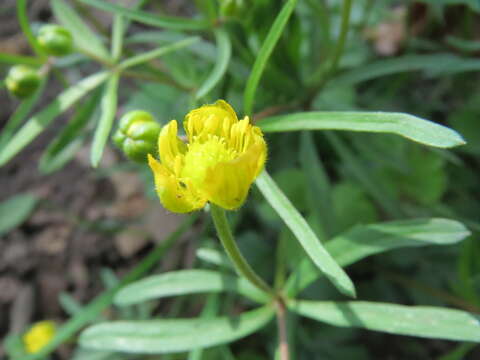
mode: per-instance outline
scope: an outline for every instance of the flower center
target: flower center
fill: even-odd
[[[201,188],[208,168],[210,168],[221,162],[227,162],[232,160],[238,156],[237,152],[227,146],[224,139],[220,137],[210,135],[206,141],[201,142],[196,139],[192,142],[188,144],[188,149],[184,158],[184,165],[181,174],[181,178],[188,179],[193,182],[194,185]]]

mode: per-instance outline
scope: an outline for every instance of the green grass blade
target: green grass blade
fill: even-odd
[[[120,58],[122,54],[123,40],[125,24],[124,23],[124,17],[121,15],[116,15],[114,18],[114,22],[112,28],[111,54],[114,61],[117,62]]]
[[[95,325],[86,329],[80,336],[80,344],[84,347],[101,350],[110,350],[131,353],[154,354],[162,354],[184,352],[200,348],[204,348],[226,343],[229,343],[255,332],[266,325],[273,318],[274,310],[273,306],[267,306],[246,312],[238,316],[209,318],[185,319],[170,319],[135,321],[119,321]]]
[[[475,314],[463,311],[438,307],[422,306],[408,306],[384,303],[366,302],[352,302],[310,301],[303,300],[287,304],[290,310],[307,317],[336,326],[360,328],[393,334],[460,341],[480,342],[480,317]]]
[[[30,194],[18,194],[11,197],[4,201],[0,202],[0,236],[4,235],[25,221],[34,209],[38,202],[38,198]]]
[[[188,46],[198,41],[200,37],[193,36],[195,37],[190,37],[172,44],[155,49],[137,56],[132,57],[120,63],[119,68],[120,70],[124,70],[130,67],[142,64],[149,61],[161,56],[180,49],[184,47]]]
[[[335,237],[326,243],[326,249],[339,264],[344,267],[349,265],[369,256],[399,248],[408,247],[421,247],[431,245],[450,245],[460,242],[470,235],[468,229],[462,224],[457,221],[439,218],[404,220],[357,226]],[[291,275],[287,282],[286,293],[293,296],[317,279],[320,275],[315,266],[310,261],[303,261],[300,265]]]
[[[23,358],[22,360],[38,360],[43,359],[55,350],[59,346],[67,341],[86,325],[97,319],[101,312],[111,304],[115,295],[122,287],[131,282],[136,280],[156,265],[165,253],[178,239],[182,235],[188,230],[197,218],[197,214],[188,217],[175,231],[152,251],[130,272],[123,278],[118,286],[103,293],[97,297],[73,317],[58,328],[54,338],[37,352]]]
[[[223,274],[219,272],[208,270],[180,270],[152,276],[145,278],[126,287],[117,294],[114,301],[116,305],[125,306],[139,303],[150,300],[166,297],[198,293],[235,292],[261,303],[265,303],[269,301],[270,297],[253,286],[248,280],[232,275]]]
[[[340,292],[348,296],[355,297],[355,289],[353,284],[347,275],[326,250],[306,221],[279,188],[266,171],[265,171],[257,178],[256,183],[259,189],[270,204],[297,238],[307,254],[312,260],[321,272],[325,274],[327,277]]]
[[[120,75],[115,72],[109,79],[105,87],[101,102],[101,113],[96,130],[95,131],[91,151],[91,155],[90,159],[93,167],[97,167],[100,161],[106,144],[110,134],[117,109],[118,86]]]
[[[72,7],[62,0],[52,0],[51,3],[52,9],[56,17],[62,25],[66,27],[72,34],[76,46],[83,52],[95,58],[99,58],[107,62],[111,61],[110,56],[106,48],[97,34],[93,32]]]
[[[0,166],[4,165],[19,152],[39,135],[55,118],[66,110],[89,92],[106,80],[108,76],[108,72],[101,72],[90,76],[60,93],[54,101],[41,111],[30,118],[26,123],[11,139],[3,148],[0,154]]]
[[[464,140],[456,131],[436,123],[411,115],[403,113],[377,112],[355,112],[308,112],[270,117],[262,120],[259,124],[264,132],[277,132],[307,130],[342,130],[381,133],[390,133],[399,135],[422,144],[442,148],[447,148],[465,144]]]
[[[21,64],[34,66],[38,66],[42,65],[43,61],[41,59],[29,56],[19,55],[18,54],[0,53],[0,63],[4,63],[14,65]]]
[[[27,0],[17,0],[16,4],[17,6],[17,15],[18,21],[23,32],[28,42],[36,54],[40,55],[44,55],[43,51],[31,29],[30,24],[27,13]]]
[[[86,134],[83,131],[91,118],[99,101],[99,97],[97,92],[95,92],[88,101],[79,108],[73,117],[59,134],[49,145],[42,155],[39,162],[39,170],[44,174],[48,174],[58,170],[70,160],[82,145]]]
[[[247,115],[251,115],[253,110],[254,101],[257,88],[269,58],[275,47],[297,3],[297,0],[288,0],[276,18],[259,52],[248,79],[244,95],[244,113]]]
[[[217,45],[217,59],[213,69],[205,81],[202,85],[198,90],[195,96],[197,100],[198,99],[202,98],[208,94],[222,78],[226,72],[230,61],[231,55],[231,44],[230,39],[226,31],[222,29],[217,29],[215,32],[216,41]]]
[[[102,10],[122,15],[128,18],[144,24],[168,29],[185,30],[203,30],[209,28],[209,24],[207,21],[167,16],[156,15],[143,11],[130,9],[104,1],[98,0],[79,0],[82,2]]]
[[[16,130],[27,116],[33,108],[38,102],[45,89],[45,87],[48,81],[48,77],[45,77],[38,88],[33,95],[22,101],[15,111],[8,120],[6,124],[2,129],[0,135],[0,151],[4,146],[8,142]]]

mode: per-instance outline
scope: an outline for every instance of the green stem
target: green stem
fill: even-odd
[[[27,14],[27,0],[17,0],[17,16],[20,26],[30,45],[36,54],[41,56],[41,57],[45,58],[44,54],[36,38],[31,29]]]
[[[274,290],[260,278],[251,267],[241,253],[234,239],[224,210],[214,204],[210,203],[211,214],[220,240],[227,254],[233,263],[238,272],[251,282],[254,285],[263,291],[274,296],[275,296]]]

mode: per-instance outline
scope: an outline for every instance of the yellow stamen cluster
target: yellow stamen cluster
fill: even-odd
[[[54,336],[56,331],[56,327],[54,321],[42,321],[35,324],[24,334],[23,339],[24,344],[25,348],[28,353],[36,353],[49,343]]]
[[[232,210],[237,208],[244,202],[250,186],[263,167],[266,159],[267,150],[261,129],[250,124],[248,117],[239,120],[231,105],[220,99],[215,104],[203,106],[190,112],[185,118],[184,125],[188,141],[187,145],[177,137],[178,126],[176,120],[172,120],[162,128],[158,141],[160,163],[149,154],[149,164],[154,174],[157,193],[163,205],[171,211],[181,213],[189,212],[203,207],[209,201],[226,209]]]

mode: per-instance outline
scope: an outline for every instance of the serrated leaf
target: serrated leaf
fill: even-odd
[[[50,123],[53,119],[65,111],[77,101],[87,94],[90,91],[106,80],[108,76],[108,72],[101,72],[90,76],[81,81],[60,93],[55,100],[41,111],[31,117],[26,123],[12,138],[3,148],[0,154],[0,166],[4,165],[19,152],[40,134]]]
[[[421,219],[397,221],[358,226],[335,237],[326,244],[326,248],[338,263],[342,266],[347,266],[368,256],[398,248],[407,247],[417,247],[429,245],[447,245],[457,243],[471,234],[465,226],[457,221],[439,218]],[[317,279],[320,275],[313,264],[308,261],[303,261],[287,281],[286,289],[289,295],[296,294]]]
[[[246,279],[231,275],[209,270],[181,270],[148,277],[131,284],[123,289],[116,295],[114,300],[117,305],[122,306],[137,304],[146,301],[165,297],[198,293],[236,292],[255,301],[263,303],[267,302],[270,297],[256,288]]]
[[[38,198],[30,194],[19,194],[15,195],[0,203],[0,237],[22,223],[26,220],[33,210],[38,202]]]
[[[396,134],[425,145],[443,148],[447,148],[465,144],[464,140],[458,133],[451,129],[436,123],[411,115],[403,113],[375,112],[355,112],[308,112],[270,117],[262,120],[259,124],[264,132],[277,132],[307,130],[340,130]]]
[[[289,200],[278,187],[265,170],[257,179],[256,183],[259,189],[270,204],[294,234],[305,251],[321,272],[325,274],[327,277],[338,290],[345,295],[355,297],[355,289],[353,284],[349,277],[335,261],[324,247],[306,221]]]
[[[119,321],[95,325],[85,330],[80,337],[80,344],[85,347],[101,350],[108,350],[132,353],[155,354],[178,353],[232,342],[253,333],[263,327],[272,319],[274,312],[272,307],[268,306],[246,312],[238,316],[227,316],[208,319],[168,319],[141,321]]]
[[[52,0],[52,9],[56,17],[62,25],[66,27],[71,33],[73,37],[75,45],[82,51],[95,57],[98,57],[110,63],[110,56],[106,48],[96,33],[92,31],[88,25],[86,25],[82,18],[72,7],[62,0]]]
[[[384,303],[364,302],[336,302],[326,301],[322,302],[301,300],[287,304],[290,310],[307,317],[336,326],[361,328],[393,334],[439,339],[480,342],[480,319],[478,315],[463,311],[438,307],[420,306],[408,306]]]

